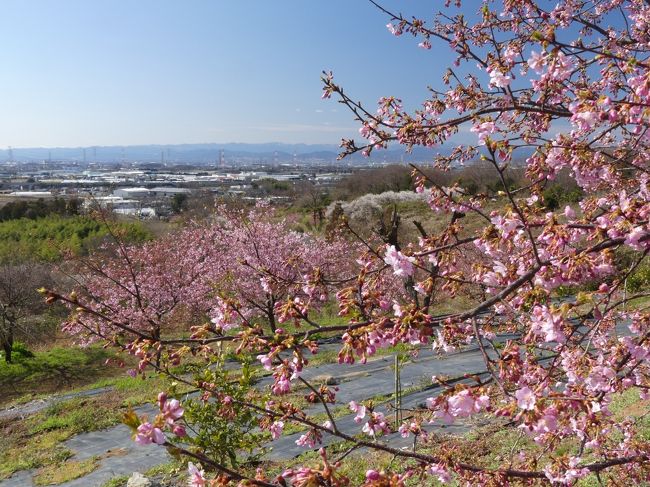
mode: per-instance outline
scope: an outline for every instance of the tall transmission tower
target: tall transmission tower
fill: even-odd
[[[220,167],[223,171],[225,168],[225,154],[223,149],[220,150],[220,154],[219,161]]]
[[[13,151],[11,146],[8,146],[8,162],[12,162],[14,161],[13,156]]]

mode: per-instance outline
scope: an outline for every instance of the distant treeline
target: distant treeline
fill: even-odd
[[[504,190],[503,182],[511,189],[526,186],[531,183],[527,178],[523,167],[509,167],[504,174],[504,181],[502,181],[494,169],[487,163],[479,162],[462,167],[444,171],[432,168],[419,168],[429,181],[434,181],[436,185],[445,186],[460,185],[469,195],[484,194],[490,196],[495,195],[500,191]],[[333,199],[350,200],[361,197],[367,194],[379,194],[388,191],[406,191],[414,189],[412,173],[414,169],[405,165],[390,165],[379,168],[361,170],[338,182],[332,191]],[[550,209],[555,209],[566,203],[574,203],[582,199],[583,193],[572,178],[568,177],[568,170],[563,170],[553,182],[549,182],[543,189],[544,205]],[[424,183],[429,186],[429,182]]]
[[[0,221],[14,220],[23,218],[32,219],[32,220],[50,215],[69,216],[75,216],[79,214],[80,206],[80,200],[76,198],[70,199],[56,198],[52,200],[40,199],[33,201],[14,201],[6,204],[0,208]]]

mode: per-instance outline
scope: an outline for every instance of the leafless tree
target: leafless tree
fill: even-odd
[[[17,334],[29,336],[31,332],[25,321],[28,316],[36,312],[45,305],[37,290],[41,287],[47,287],[51,285],[52,278],[49,268],[45,265],[32,262],[0,265],[0,344],[4,352],[5,361],[9,363],[12,359],[12,348]]]

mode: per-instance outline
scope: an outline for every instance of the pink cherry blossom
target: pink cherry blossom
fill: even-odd
[[[546,63],[546,57],[544,53],[539,53],[535,51],[532,51],[530,57],[527,62],[528,66],[536,72],[537,74],[541,74],[543,70],[543,67]]]
[[[374,437],[381,433],[390,433],[390,429],[386,421],[383,413],[379,412],[372,412],[369,421],[365,423],[361,431],[370,436]]]
[[[205,473],[200,464],[195,464],[189,461],[188,466],[188,473],[189,477],[188,482],[189,487],[204,487],[208,484],[205,477]]]
[[[506,88],[511,82],[512,78],[504,74],[498,69],[489,69],[488,73],[490,77],[490,85],[494,87],[501,88]]]
[[[414,411],[399,428],[400,435],[415,437],[416,462],[412,450],[394,450],[395,460],[383,471],[368,471],[366,485],[450,482],[453,476],[466,485],[535,483],[574,484],[588,474],[617,479],[621,485],[635,485],[647,476],[642,423],[613,412],[612,405],[623,395],[650,398],[650,314],[637,297],[650,243],[650,199],[648,107],[650,103],[650,10],[644,1],[563,0],[555,3],[506,1],[482,2],[478,14],[469,2],[441,2],[441,14],[425,20],[382,7],[391,33],[412,36],[428,53],[452,52],[451,66],[439,66],[441,79],[433,79],[419,104],[393,96],[381,96],[375,110],[335,82],[332,72],[323,73],[323,98],[337,98],[360,124],[356,140],[342,140],[341,156],[366,155],[389,147],[430,154],[413,168],[416,201],[424,201],[435,214],[412,226],[410,213],[387,223],[385,209],[401,199],[377,195],[376,217],[355,218],[335,202],[307,231],[301,216],[260,201],[255,207],[219,205],[209,221],[196,221],[146,243],[105,245],[78,262],[65,263],[62,269],[78,281],[74,294],[45,291],[48,302],[62,301],[72,312],[62,328],[85,345],[96,340],[132,356],[137,362],[134,372],[173,370],[191,356],[209,366],[224,341],[239,355],[254,357],[272,374],[271,393],[287,395],[296,380],[312,381],[308,358],[321,352],[316,337],[333,337],[342,369],[387,347],[417,347],[420,354],[445,353],[433,366],[438,377],[424,408]],[[301,433],[298,444],[313,448],[327,429],[328,440],[342,439],[371,453],[382,446],[377,437],[391,432],[385,416],[372,402],[348,404],[366,440],[316,419],[291,396],[270,400],[261,393],[230,396],[197,374],[198,401],[217,408],[224,421],[250,414],[277,439],[286,423],[314,427]],[[417,443],[424,435],[421,424],[449,423],[479,414],[530,436],[532,443],[513,457],[491,465],[469,458],[459,459],[453,442],[437,438],[435,455]],[[129,419],[138,444],[169,443],[180,449],[195,446],[183,427],[192,408],[162,394],[158,398],[160,413],[152,421]],[[322,466],[300,464],[284,472],[284,483],[304,487],[318,484],[351,485],[346,468],[322,455]],[[305,399],[337,403],[337,388],[314,383]],[[466,351],[478,359],[464,374],[448,377],[445,360],[462,360]],[[576,444],[589,455],[571,458],[564,447]],[[554,210],[554,196],[572,203]],[[370,231],[384,217],[382,232]],[[453,313],[440,315],[453,302]]]
[[[320,436],[315,430],[311,430],[306,433],[302,435],[295,441],[296,445],[309,448],[313,448],[321,442]]]
[[[576,218],[576,214],[574,210],[570,207],[572,206],[567,205],[565,208],[564,213],[567,219],[572,220]]]
[[[356,413],[356,415],[354,419],[356,423],[360,423],[364,418],[366,414],[366,407],[355,402],[356,401],[352,401],[349,403],[349,407],[351,411]]]
[[[566,339],[565,335],[562,329],[564,322],[560,313],[551,311],[545,306],[537,306],[533,308],[530,319],[531,323],[531,331],[543,337],[546,342],[556,342],[563,343]]]
[[[184,410],[177,399],[173,399],[169,401],[165,401],[161,409],[161,411],[164,417],[168,422],[172,423],[176,420],[180,419],[184,415]]]
[[[476,125],[472,126],[471,132],[478,134],[479,145],[486,145],[486,138],[491,134],[495,133],[496,129],[496,126],[493,121],[486,121]]]
[[[508,45],[508,47],[504,50],[503,55],[503,59],[510,65],[514,63],[516,58],[519,54],[519,50],[517,49],[512,45]]]
[[[280,375],[275,381],[271,387],[273,394],[278,395],[283,395],[289,393],[291,389],[291,383],[288,377],[284,375]]]
[[[264,354],[261,354],[256,357],[260,362],[265,370],[270,371],[272,370],[272,360],[268,355]]]
[[[137,432],[135,438],[135,442],[139,445],[147,445],[152,443],[161,444],[165,443],[166,438],[160,428],[154,426],[150,423],[146,422],[137,427]]]
[[[535,394],[533,392],[529,387],[525,386],[515,392],[515,396],[517,400],[517,405],[520,409],[527,410],[532,410],[535,408],[536,400]]]
[[[405,277],[412,275],[414,271],[414,267],[413,265],[414,259],[411,257],[406,257],[392,245],[387,248],[384,260],[388,265],[392,266],[396,276]]]
[[[636,250],[643,250],[646,248],[650,248],[650,231],[647,230],[640,226],[637,226],[628,234],[625,240],[625,244],[631,247]]]
[[[284,423],[284,422],[279,420],[272,423],[270,429],[271,434],[273,440],[277,440],[282,434]]]
[[[437,464],[432,464],[427,467],[428,472],[437,478],[438,482],[445,484],[449,483],[451,481],[451,477],[449,472],[443,465]]]
[[[559,473],[555,473],[550,465],[545,467],[544,470],[546,476],[552,483],[562,485],[573,485],[575,481],[588,475],[590,471],[584,468],[576,468],[580,462],[580,457],[570,457],[568,464],[568,469],[562,468]]]
[[[610,367],[606,366],[597,366],[592,369],[590,374],[585,381],[585,385],[594,392],[609,392],[612,388],[612,381],[615,379],[616,375],[615,371]]]
[[[389,32],[395,36],[400,36],[402,33],[402,31],[400,27],[399,26],[397,27],[392,23],[388,23],[386,26],[386,27],[389,31]]]

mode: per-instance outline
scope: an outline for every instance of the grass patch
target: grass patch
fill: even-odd
[[[124,487],[128,481],[129,477],[129,476],[124,475],[122,476],[115,477],[105,482],[101,487]]]
[[[159,391],[168,389],[169,385],[165,377],[155,377],[147,379],[124,377],[112,382],[115,387],[112,391],[90,398],[79,398],[55,403],[42,411],[21,421],[11,420],[0,424],[0,433],[3,438],[3,446],[0,450],[0,479],[6,478],[21,470],[49,467],[55,469],[64,464],[74,453],[64,447],[63,442],[75,434],[108,428],[121,422],[122,415],[128,408],[149,402],[154,402]]]
[[[75,460],[70,460],[60,464],[54,464],[41,468],[34,477],[34,481],[35,485],[56,485],[85,476],[95,470],[99,465],[98,459],[94,457],[88,459],[79,461]]]
[[[61,443],[71,436],[66,431],[52,431],[30,439],[25,431],[20,431],[9,437],[0,454],[0,479],[6,478],[16,472],[64,462],[73,455],[71,451],[63,447]]]
[[[6,403],[10,401],[23,402],[34,398],[39,394],[56,392],[66,388],[72,389],[76,385],[86,384],[107,374],[124,373],[123,369],[116,366],[105,366],[106,359],[114,357],[113,353],[98,346],[93,346],[85,348],[71,347],[66,348],[60,347],[41,352],[35,352],[30,356],[16,354],[15,360],[10,365],[0,360],[0,403]]]
[[[186,485],[187,479],[186,466],[185,462],[174,460],[170,462],[155,466],[144,472],[143,475],[148,478],[156,478],[164,485]],[[124,487],[127,483],[130,476],[128,475],[124,475],[115,477],[103,483],[101,487]],[[177,483],[173,481],[177,479]]]
[[[29,434],[33,435],[43,432],[58,430],[68,431],[73,434],[107,428],[113,425],[117,418],[115,408],[110,406],[110,401],[104,401],[97,399],[76,398],[71,400],[55,403],[42,412],[29,419]]]
[[[14,472],[27,469],[48,467],[48,475],[64,464],[74,453],[63,446],[63,442],[75,434],[107,428],[120,421],[120,409],[111,406],[112,400],[103,401],[99,398],[79,399],[56,403],[40,413],[32,416],[21,422],[10,422],[1,429],[7,446],[0,451],[0,478],[10,477]]]

